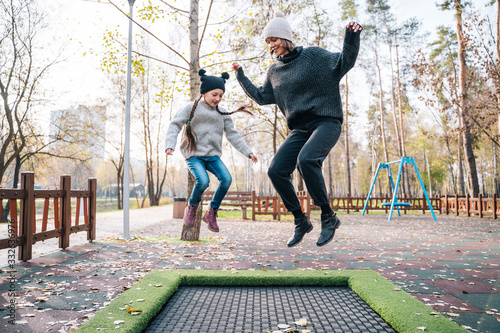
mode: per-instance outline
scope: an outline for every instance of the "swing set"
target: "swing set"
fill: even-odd
[[[426,190],[419,172],[417,166],[413,157],[402,157],[401,160],[394,161],[386,163],[379,163],[373,180],[371,186],[370,190],[363,209],[362,216],[364,216],[367,206],[375,184],[377,177],[379,173],[380,169],[387,169],[388,171],[389,178],[393,192],[393,197],[391,202],[382,203],[382,206],[390,206],[390,212],[388,220],[391,221],[394,208],[395,206],[398,212],[398,216],[401,216],[400,212],[399,207],[410,206],[410,203],[398,202],[397,198],[397,194],[403,168],[405,163],[412,164],[414,168],[419,180],[425,197],[428,205],[432,214],[434,221],[436,221],[436,217],[434,213],[432,205],[427,194]],[[390,164],[400,163],[398,175],[396,185],[394,185]]]

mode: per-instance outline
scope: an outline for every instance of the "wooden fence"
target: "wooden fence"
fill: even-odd
[[[473,215],[482,218],[485,216],[490,216],[495,219],[500,215],[500,200],[495,194],[490,198],[482,197],[482,194],[477,198],[471,198],[469,195],[461,197],[457,196],[440,196],[429,198],[434,212],[447,215],[452,214],[458,216],[461,214],[469,217]],[[287,212],[279,196],[278,195],[264,196],[258,196],[252,190],[252,221],[258,215],[272,215],[274,220],[280,220],[282,215],[291,214]],[[362,212],[366,201],[366,197],[348,197],[329,197],[330,205],[334,211],[357,212]],[[423,215],[431,211],[424,196],[421,198],[398,198],[398,202],[403,203],[409,203],[409,206],[400,206],[399,209],[401,213],[405,214],[409,211],[421,211]],[[387,197],[370,197],[366,211],[367,215],[370,211],[385,211],[387,214],[390,210],[390,206],[382,206],[382,203],[391,202],[391,198]],[[314,210],[320,210],[320,208],[314,205],[310,196],[305,190],[301,192],[297,192],[303,210],[310,218],[310,212]]]
[[[63,249],[69,247],[70,235],[82,231],[87,231],[87,239],[92,242],[96,237],[96,193],[97,183],[96,179],[88,179],[88,190],[71,190],[71,177],[66,175],[60,177],[60,188],[55,190],[34,190],[34,173],[26,172],[21,174],[21,189],[0,189],[0,214],[3,207],[3,200],[9,200],[10,220],[8,234],[8,238],[0,239],[0,249],[19,249],[18,260],[26,261],[32,259],[32,245],[40,241],[53,238],[59,238],[59,247]],[[36,200],[43,200],[42,219],[37,219]],[[75,199],[75,215],[72,214],[72,199]],[[83,223],[79,220],[83,201]],[[52,201],[52,216],[48,216]],[[41,221],[41,226],[36,223]],[[52,230],[49,226],[49,220],[51,225]]]
[[[494,219],[496,219],[500,213],[500,204],[499,199],[495,193],[491,198],[485,197],[479,194],[478,198],[473,198],[468,195],[464,196],[450,196],[446,195],[441,197],[442,212],[447,215],[452,214],[458,216],[462,213],[469,217],[472,215],[478,216],[482,218],[486,215],[490,216]]]

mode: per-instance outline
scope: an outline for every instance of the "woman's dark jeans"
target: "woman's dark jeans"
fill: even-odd
[[[329,203],[328,196],[324,179],[322,172],[322,165],[329,152],[335,145],[340,137],[342,126],[339,120],[332,118],[323,118],[313,119],[301,124],[295,124],[293,129],[278,150],[272,161],[268,170],[268,175],[288,211],[293,211],[301,208],[296,192],[291,181],[291,175],[295,169],[297,167],[304,181],[308,191],[314,201],[314,205],[321,206]]]

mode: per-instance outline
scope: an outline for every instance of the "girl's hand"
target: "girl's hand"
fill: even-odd
[[[232,67],[234,71],[239,70],[237,69],[241,67],[241,65],[236,62],[235,61],[232,65]]]
[[[352,21],[347,25],[347,29],[352,32],[361,32],[363,29],[363,27],[356,22]]]
[[[169,155],[173,155],[174,151],[173,149],[169,148],[166,150],[166,154]]]
[[[258,161],[258,158],[252,153],[251,153],[247,156],[255,163],[259,162]]]

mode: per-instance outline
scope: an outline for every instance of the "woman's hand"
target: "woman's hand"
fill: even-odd
[[[232,67],[235,72],[237,70],[242,66],[236,62],[235,61],[232,65]]]
[[[169,148],[167,149],[166,150],[166,154],[169,155],[173,155],[174,151],[173,149]]]
[[[363,27],[359,24],[356,22],[352,21],[347,25],[347,29],[352,32],[361,32],[363,29]]]
[[[247,156],[255,163],[259,162],[258,161],[258,158],[252,153],[251,153]]]

